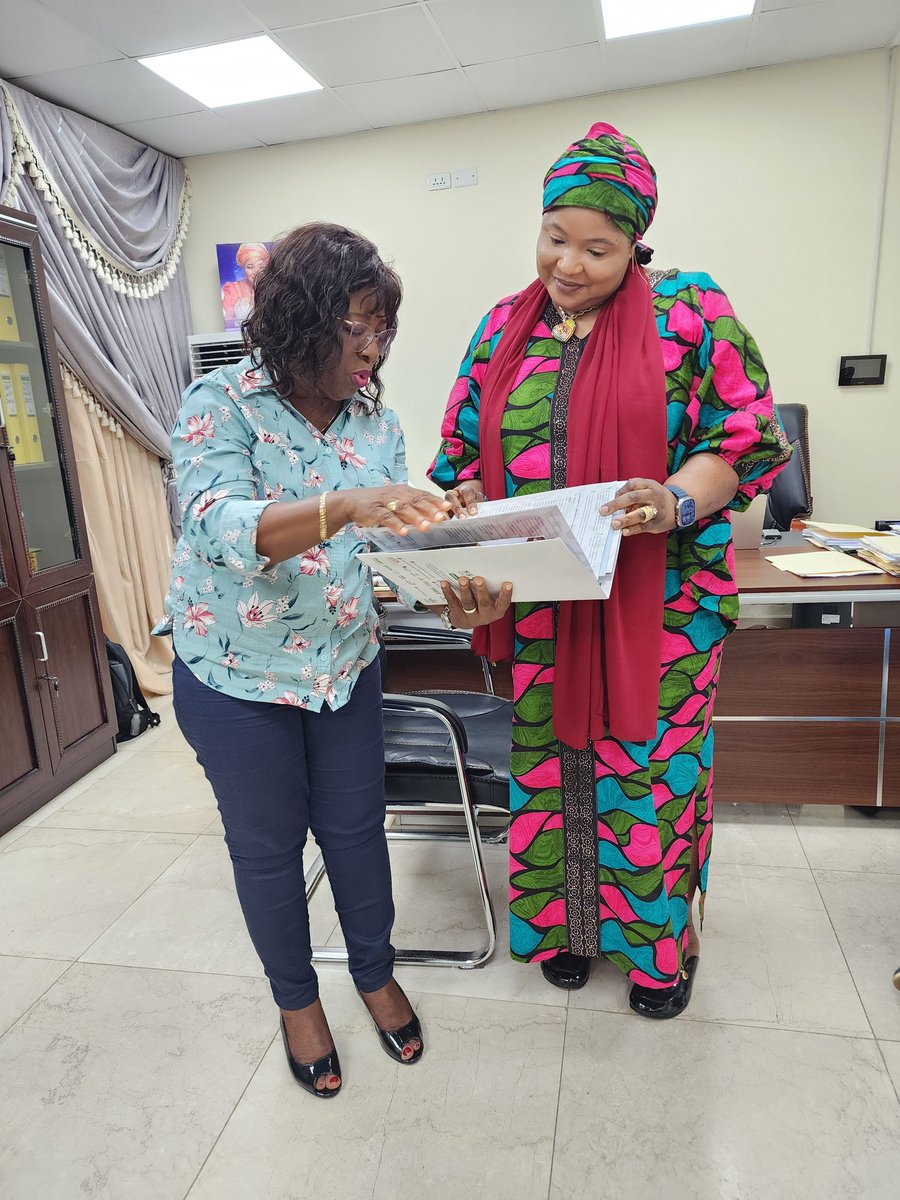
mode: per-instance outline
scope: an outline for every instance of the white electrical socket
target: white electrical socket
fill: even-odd
[[[452,185],[457,188],[473,186],[477,185],[478,180],[476,168],[461,168],[452,171]]]
[[[451,177],[449,172],[440,172],[427,176],[427,188],[430,191],[451,189]]]

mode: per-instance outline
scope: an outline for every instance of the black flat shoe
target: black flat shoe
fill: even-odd
[[[699,956],[694,955],[688,958],[685,962],[683,975],[673,987],[662,989],[654,989],[635,984],[631,990],[629,1000],[631,1009],[643,1017],[658,1020],[666,1020],[676,1017],[685,1011],[690,1001],[693,984],[699,963]]]
[[[337,1052],[334,1048],[326,1055],[311,1063],[302,1063],[296,1060],[291,1052],[283,1016],[280,1023],[284,1047],[291,1073],[297,1082],[303,1089],[316,1098],[329,1099],[338,1095],[343,1083],[335,1088],[316,1089],[315,1083],[322,1076],[336,1076],[342,1079],[341,1069]]]
[[[557,987],[568,990],[576,990],[584,987],[588,980],[590,974],[591,962],[590,958],[573,954],[563,951],[552,958],[541,962],[541,971],[547,981]]]
[[[393,1059],[402,1065],[412,1065],[419,1061],[423,1055],[425,1046],[420,1021],[414,1011],[411,1020],[403,1026],[394,1030],[383,1030],[369,1011],[384,1050]],[[403,1056],[403,1050],[414,1038],[420,1042],[419,1049],[414,1051],[409,1056]],[[358,991],[365,1004],[364,994],[357,988]],[[400,992],[406,997],[401,987]]]

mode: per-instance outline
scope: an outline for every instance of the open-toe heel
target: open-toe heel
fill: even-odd
[[[386,1053],[394,1060],[402,1065],[412,1065],[420,1060],[424,1052],[425,1046],[419,1019],[413,1010],[412,1019],[401,1027],[394,1030],[383,1030],[373,1016],[372,1018],[382,1046]],[[406,1056],[403,1052],[412,1040],[419,1041],[419,1048]],[[363,993],[357,988],[361,997],[365,1003]],[[401,987],[400,992],[406,998]]]
[[[292,1075],[298,1084],[311,1095],[317,1098],[329,1099],[338,1095],[342,1087],[342,1082],[335,1088],[316,1089],[316,1081],[324,1076],[328,1078],[335,1077],[342,1079],[342,1075],[337,1050],[333,1049],[327,1054],[311,1063],[302,1063],[295,1059],[291,1051],[283,1016],[281,1022],[281,1030],[285,1052]]]

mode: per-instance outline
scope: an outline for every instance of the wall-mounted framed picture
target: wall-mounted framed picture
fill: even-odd
[[[241,325],[253,307],[255,281],[267,263],[273,243],[268,242],[216,244],[225,331],[240,331]]]

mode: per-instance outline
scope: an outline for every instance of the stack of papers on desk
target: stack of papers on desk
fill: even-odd
[[[877,530],[859,525],[806,521],[803,536],[815,544],[829,549],[848,550],[858,550],[864,537],[881,537]]]
[[[620,481],[545,492],[530,496],[479,504],[477,516],[438,523],[424,533],[411,528],[407,536],[400,536],[378,527],[362,530],[374,552],[359,554],[360,560],[425,605],[444,604],[440,580],[448,580],[455,585],[460,576],[483,578],[492,594],[507,580],[513,584],[513,601],[524,602],[609,598],[621,539],[621,530],[613,529],[611,516],[601,516],[599,507],[613,498],[621,485]]]
[[[900,576],[900,536],[880,535],[874,538],[863,537],[859,551],[859,557],[877,566],[883,571],[892,575]]]
[[[881,574],[880,568],[842,553],[827,550],[797,554],[784,554],[767,556],[767,560],[780,570],[806,578],[824,578],[862,575]]]

